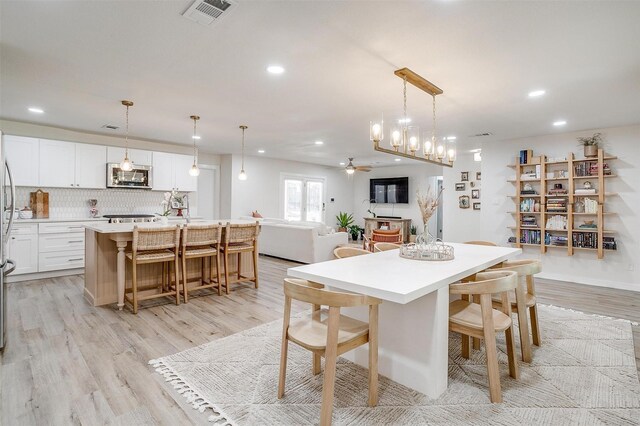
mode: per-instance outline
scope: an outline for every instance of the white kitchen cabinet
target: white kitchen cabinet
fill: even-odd
[[[39,186],[39,139],[28,137],[5,135],[4,142],[5,157],[10,166],[15,185],[18,186]]]
[[[72,142],[68,142],[52,140],[40,139],[39,154],[39,163],[40,169],[39,186],[48,187],[76,187],[75,176],[75,158],[76,144]]]
[[[174,163],[175,186],[178,191],[185,192],[190,192],[197,191],[197,177],[191,176],[189,172],[193,164],[193,156],[187,155],[179,155],[173,155]]]
[[[80,144],[76,144],[75,151],[75,186],[81,188],[87,188],[102,189],[106,188],[106,147],[100,145]]]
[[[27,225],[16,224],[9,239],[7,249],[7,257],[16,262],[16,268],[12,274],[15,275],[38,272],[38,240],[37,225],[33,224],[25,224]]]
[[[153,178],[152,185],[152,189],[162,191],[170,191],[175,188],[174,165],[173,156],[176,154],[157,152],[153,152],[152,173]]]
[[[139,165],[152,165],[152,152],[150,151],[135,149],[129,149],[129,158],[134,164]],[[107,163],[119,163],[123,160],[125,152],[125,148],[119,147],[111,147],[111,146],[107,148]]]

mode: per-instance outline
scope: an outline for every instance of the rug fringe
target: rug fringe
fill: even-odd
[[[208,417],[208,421],[213,423],[216,426],[237,426],[219,407],[209,401],[205,398],[182,379],[179,376],[172,368],[168,366],[162,361],[158,359],[153,359],[148,362],[155,370],[158,373],[164,377],[166,382],[169,382],[177,392],[182,395],[193,408],[201,413],[205,413],[206,409],[211,409],[214,413]]]
[[[553,308],[559,310],[578,313],[588,316],[617,321],[629,323],[630,324],[636,326],[640,325],[640,323],[632,321],[625,319],[608,316],[600,315],[601,314],[586,313],[582,311],[577,310],[558,306],[554,305],[544,304],[538,304],[538,306]]]

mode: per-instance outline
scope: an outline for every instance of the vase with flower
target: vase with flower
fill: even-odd
[[[430,219],[436,211],[441,199],[441,195],[444,189],[445,188],[441,188],[437,195],[429,187],[425,195],[421,195],[419,189],[417,192],[417,201],[420,211],[424,228],[422,233],[416,239],[416,244],[421,245],[427,245],[435,241],[435,238],[430,234],[428,224]]]

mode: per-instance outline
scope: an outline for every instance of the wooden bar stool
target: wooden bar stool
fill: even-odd
[[[188,302],[188,295],[189,291],[216,287],[219,295],[221,295],[222,289],[219,255],[219,248],[221,240],[222,229],[222,225],[193,225],[189,224],[184,226],[182,230],[182,235],[180,256],[182,265],[183,291],[185,304]],[[187,269],[187,259],[201,259],[201,275],[196,286],[189,288]],[[209,266],[209,274],[208,281],[205,281],[205,265],[207,258]],[[214,280],[213,274],[214,264],[213,258],[215,258],[216,279]]]
[[[284,396],[286,375],[288,344],[291,341],[313,353],[313,374],[318,375],[321,370],[321,357],[325,356],[325,369],[323,382],[320,426],[331,425],[337,357],[364,344],[369,344],[369,389],[368,406],[376,406],[378,401],[378,306],[382,301],[368,296],[325,290],[323,285],[299,279],[285,278],[284,283],[285,302],[278,393],[278,400]],[[369,306],[369,324],[340,314],[341,307]],[[310,316],[290,321],[292,299],[312,304],[312,311]],[[328,306],[330,309],[320,309],[322,305]]]
[[[382,242],[381,242],[379,242],[374,245],[374,252],[379,252],[398,249],[401,247],[399,244]]]
[[[510,376],[518,380],[519,374],[514,345],[513,325],[511,315],[511,305],[508,301],[508,292],[518,287],[517,273],[508,271],[476,273],[476,281],[450,285],[450,293],[462,295],[480,295],[480,304],[461,299],[450,303],[449,308],[449,329],[462,335],[462,356],[469,359],[469,336],[484,339],[486,352],[488,376],[491,402],[502,402],[500,379],[495,333],[505,331]],[[499,294],[502,301],[501,311],[493,308],[492,299],[493,294]]]
[[[352,257],[355,256],[371,254],[370,251],[353,247],[343,246],[345,247],[337,247],[333,252],[335,257],[339,259],[342,258]]]
[[[221,249],[224,260],[225,288],[228,295],[230,288],[230,284],[247,281],[253,281],[257,290],[258,286],[258,257],[257,238],[259,234],[259,221],[254,224],[233,224],[227,223],[223,231],[222,243]],[[241,264],[242,253],[251,252],[253,256],[253,277],[249,277],[241,275]],[[228,263],[229,255],[235,255],[237,256],[237,270],[230,273]],[[236,277],[230,280],[229,275],[234,273]]]
[[[137,314],[139,302],[160,297],[175,296],[177,306],[180,302],[179,285],[178,249],[180,240],[180,227],[141,228],[135,226],[133,230],[132,252],[126,253],[126,259],[131,263],[132,279],[132,287],[125,290],[125,301],[131,303],[133,313]],[[155,263],[163,263],[161,283],[148,285],[142,287],[138,287],[138,265]],[[158,289],[159,293],[141,296],[138,292],[153,289]],[[174,286],[171,282],[172,268],[175,273]],[[127,296],[130,292],[131,297]]]
[[[520,291],[515,291],[515,299],[512,292],[510,296],[511,309],[516,311],[518,315],[522,357],[523,361],[527,362],[531,362],[532,357],[527,314],[526,311],[529,310],[533,342],[536,346],[540,346],[541,342],[534,282],[534,275],[542,272],[542,265],[540,260],[532,259],[521,259],[523,260],[506,261],[498,268],[492,267],[489,271],[512,271],[518,273]],[[494,300],[494,305],[499,306],[501,302],[498,300]]]

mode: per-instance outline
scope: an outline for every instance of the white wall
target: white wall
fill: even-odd
[[[231,172],[227,175],[230,181],[225,183],[230,192],[229,203],[229,217],[235,218],[249,214],[256,209],[265,217],[282,217],[280,190],[282,173],[324,178],[326,183],[325,198],[325,223],[331,226],[335,225],[335,217],[339,211],[352,211],[353,201],[353,193],[351,183],[342,169],[306,163],[249,156],[245,156],[245,170],[248,176],[247,181],[240,181],[237,177],[241,169],[241,157],[237,155],[224,156],[222,167],[225,173]]]
[[[377,216],[398,216],[412,219],[412,224],[418,228],[418,233],[422,232],[423,227],[421,215],[416,200],[416,191],[420,190],[424,195],[430,186],[434,194],[437,190],[437,176],[442,175],[442,166],[413,162],[406,165],[374,168],[371,172],[356,172],[353,177],[354,193],[352,209],[356,223],[361,226],[365,225],[363,217],[371,217],[367,210],[371,207]],[[409,204],[369,204],[369,180],[373,178],[402,177],[409,176]],[[436,218],[434,214],[429,223],[431,235],[436,235]]]
[[[482,180],[477,182],[476,177],[476,172],[481,172],[481,163],[473,161],[473,154],[467,153],[459,153],[455,162],[453,168],[443,167],[443,184],[444,188],[443,197],[443,240],[451,242],[463,242],[479,238],[473,238],[473,235],[479,234],[479,226],[481,215],[481,211],[473,210],[473,202],[481,202],[481,206],[484,207],[483,200],[488,201],[487,194],[483,194],[481,187]],[[468,172],[469,177],[469,181],[465,182],[465,191],[455,191],[455,183],[462,183],[461,178],[461,172]],[[465,195],[469,196],[470,202],[470,207],[466,209],[459,208],[459,197]],[[474,189],[480,189],[480,199],[476,200],[471,199],[471,191]],[[474,182],[474,186],[472,189],[469,183]]]
[[[576,154],[576,158],[583,158],[582,148],[577,145],[576,137],[592,135],[596,131],[602,132],[606,141],[606,153],[618,156],[618,160],[611,161],[610,166],[617,177],[606,180],[606,191],[619,194],[606,199],[605,211],[616,212],[614,216],[607,216],[604,228],[618,231],[615,235],[618,246],[617,252],[606,251],[604,259],[598,260],[594,252],[576,251],[574,256],[567,256],[563,249],[549,248],[546,254],[541,254],[537,248],[524,247],[524,257],[543,259],[543,277],[587,284],[640,291],[640,277],[638,273],[640,254],[639,234],[640,230],[640,181],[639,177],[640,151],[640,126],[631,126],[552,135],[501,142],[485,143],[482,148],[482,176],[483,184],[481,221],[469,237],[488,240],[505,245],[509,236],[515,235],[506,227],[515,224],[515,220],[507,211],[515,211],[515,204],[506,196],[515,194],[515,186],[505,181],[514,176],[514,170],[507,167],[521,149],[534,149],[534,155],[565,156],[572,152]]]

